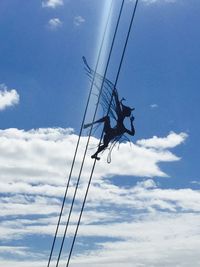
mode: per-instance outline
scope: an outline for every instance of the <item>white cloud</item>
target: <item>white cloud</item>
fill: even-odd
[[[81,257],[77,257],[74,261],[75,262],[74,266],[85,266],[90,263],[91,266],[98,267],[103,265],[113,267],[132,266],[133,262],[135,266],[160,266],[185,266],[189,267],[192,262],[192,266],[198,266],[199,262],[198,247],[200,243],[199,238],[199,233],[197,236],[199,215],[181,214],[183,215],[161,214],[157,213],[149,216],[147,215],[141,220],[129,223],[114,224],[109,226],[108,225],[104,227],[105,235],[108,233],[114,233],[119,236],[121,235],[122,239],[123,240],[101,243],[102,247],[95,252],[85,254]]]
[[[155,182],[147,181],[139,183],[133,188],[124,190],[121,200],[123,208],[114,214],[113,209],[115,205],[115,199],[121,190],[119,187],[116,195],[113,200],[109,205],[99,196],[99,202],[101,202],[101,209],[107,207],[101,217],[98,211],[92,213],[85,212],[79,232],[79,237],[96,237],[96,241],[99,237],[109,239],[104,242],[98,240],[98,248],[87,251],[74,257],[71,265],[75,267],[84,267],[88,266],[99,267],[103,265],[111,267],[115,267],[130,266],[134,262],[136,266],[172,266],[176,265],[189,267],[192,262],[192,266],[198,266],[199,260],[199,253],[198,249],[200,244],[199,227],[199,221],[200,217],[199,213],[200,193],[192,190],[185,203],[189,204],[192,196],[196,194],[196,198],[190,202],[197,201],[198,210],[195,214],[192,206],[181,212],[175,200],[179,203],[187,196],[187,190],[173,190],[161,189],[156,186]],[[54,234],[56,220],[55,216],[50,218],[32,219],[7,220],[4,224],[4,229],[0,228],[1,237],[5,240],[6,235],[11,236],[15,231],[15,235],[29,235],[31,234],[40,236]],[[40,263],[32,260],[31,262],[25,261],[27,265],[23,265],[19,260],[15,266],[28,266],[43,267],[45,264],[44,259],[48,256],[44,254]],[[175,209],[160,210],[160,206],[155,204],[165,199],[169,201],[169,205],[173,205]],[[106,188],[102,188],[101,196],[111,194]],[[127,208],[126,199],[133,203],[133,206]],[[1,266],[9,266],[7,262],[0,261]],[[19,253],[23,255],[23,248],[19,248]],[[84,219],[90,217],[90,222]],[[153,185],[149,188],[146,184]],[[182,196],[175,193],[181,192]],[[27,248],[24,248],[24,252],[27,252]],[[141,200],[141,204],[136,202]],[[42,211],[44,206],[41,206]],[[72,229],[69,233],[72,234]],[[2,251],[7,248],[2,248]]]
[[[156,104],[151,104],[150,107],[154,109],[154,108],[158,108],[158,105]]]
[[[13,106],[19,103],[19,95],[15,89],[8,89],[6,85],[2,84],[0,84],[0,110],[3,110],[10,106]]]
[[[48,24],[49,28],[54,30],[61,27],[62,25],[62,21],[58,18],[53,18],[49,20]]]
[[[15,129],[0,130],[0,166],[1,170],[0,175],[0,194],[23,195],[30,195],[31,199],[22,197],[18,198],[2,198],[2,202],[0,202],[0,216],[10,216],[15,214],[16,216],[37,214],[38,215],[44,214],[49,215],[56,212],[60,203],[53,198],[62,197],[67,177],[69,172],[73,154],[78,137],[72,131],[72,129],[56,129],[49,128],[27,131]],[[129,175],[139,177],[167,176],[159,167],[157,163],[162,162],[176,161],[180,159],[168,151],[165,145],[165,151],[133,145],[125,144],[120,145],[120,151],[116,150],[113,151],[113,161],[109,166],[106,162],[106,155],[103,155],[102,160],[97,164],[93,180],[96,185],[92,185],[90,190],[93,194],[88,198],[94,203],[98,203],[100,196],[103,202],[111,203],[115,198],[115,204],[121,206],[120,203],[132,206],[132,198],[130,198],[129,193],[127,198],[123,198],[127,191],[104,181],[99,178],[104,177],[111,177],[115,175]],[[88,138],[82,137],[80,145],[80,150],[78,151],[77,158],[69,191],[70,198],[73,193],[73,185],[79,172],[79,168],[81,163],[83,150]],[[90,157],[93,151],[89,150],[84,167],[80,186],[79,199],[84,195],[84,190],[85,183],[88,179],[93,162]],[[153,188],[156,186],[151,179],[142,184],[146,188]],[[92,137],[91,142],[93,144],[99,141]],[[46,205],[51,197],[52,202],[50,206]],[[110,192],[108,194],[102,194],[102,190]]]
[[[50,206],[41,210],[39,207],[46,206],[50,198],[61,197],[64,191],[65,181],[69,172],[73,154],[77,139],[77,135],[73,134],[72,129],[63,129],[59,128],[55,129],[48,128],[28,131],[14,129],[0,130],[0,166],[1,170],[0,177],[0,194],[23,195],[31,195],[31,198],[3,198],[0,206],[1,216],[36,214],[40,215],[42,213],[49,214],[56,213],[58,206],[61,203],[53,201]],[[111,203],[115,198],[115,204],[120,206],[120,203],[124,204],[131,205],[132,201],[129,196],[121,201],[127,191],[104,181],[100,180],[100,177],[111,177],[115,175],[129,175],[139,177],[167,176],[159,167],[158,162],[164,162],[175,161],[179,159],[169,151],[165,147],[165,151],[142,147],[132,144],[132,147],[126,143],[120,145],[120,150],[113,151],[113,161],[109,166],[106,162],[106,155],[103,156],[101,161],[97,164],[93,180],[97,186],[92,185],[90,190],[93,194],[88,198],[93,202],[97,203],[100,196],[103,202]],[[85,183],[88,179],[93,162],[90,157],[93,151],[89,150],[83,171],[79,195],[79,200],[83,196]],[[73,193],[73,185],[79,172],[83,151],[87,138],[82,138],[77,156],[77,160],[74,168],[73,177],[69,192],[70,197]],[[152,180],[148,180],[141,185],[145,188],[154,188],[155,184]],[[102,191],[106,190],[110,193],[102,196]],[[95,144],[98,140],[92,138],[91,143]],[[7,206],[8,200],[11,204]],[[157,141],[160,142],[162,138]]]
[[[0,165],[1,169],[0,178],[4,181],[5,177],[8,184],[8,191],[17,190],[14,183],[17,182],[20,186],[22,190],[26,190],[26,183],[35,185],[39,184],[56,186],[59,192],[59,186],[63,186],[65,180],[64,178],[69,171],[73,153],[78,137],[72,133],[72,129],[64,129],[59,128],[55,129],[42,129],[26,131],[15,129],[0,130]],[[138,141],[139,146],[134,144],[122,143],[118,151],[117,146],[112,153],[112,162],[109,166],[106,161],[107,156],[106,151],[102,156],[101,161],[97,164],[94,176],[97,178],[102,177],[111,177],[115,175],[130,175],[138,177],[144,177],[167,176],[167,174],[162,171],[158,165],[161,162],[171,162],[179,160],[177,156],[173,154],[167,149],[180,144],[186,137],[183,133],[179,134],[171,133],[167,137],[161,138],[153,138],[153,146],[150,139]],[[93,163],[89,156],[93,153],[91,147],[95,147],[98,142],[96,138],[91,138],[91,146],[87,155],[83,173],[83,179],[89,176],[91,167]],[[78,166],[80,166],[84,149],[87,139],[86,137],[82,137],[73,176],[78,176]],[[151,146],[162,148],[160,149],[148,148],[150,142]],[[42,195],[44,190],[51,191],[44,187],[41,192]],[[33,193],[36,189],[32,188]]]
[[[192,181],[191,180],[191,184],[193,184],[200,185],[200,181],[194,181],[196,180]]]
[[[71,265],[75,267],[84,267],[88,266],[97,267],[103,266],[113,267],[132,266],[132,261],[137,266],[176,266],[177,261],[182,266],[198,266],[199,230],[200,192],[189,189],[161,189],[153,179],[143,180],[127,188],[113,184],[111,179],[103,179],[117,175],[131,175],[133,180],[137,177],[146,175],[150,177],[167,175],[158,166],[159,162],[172,162],[180,159],[170,152],[170,148],[181,144],[186,137],[183,133],[173,135],[178,141],[171,141],[170,133],[167,137],[154,139],[154,148],[147,146],[143,139],[142,145],[123,143],[118,150],[113,151],[113,160],[109,166],[106,162],[106,154],[97,164],[94,177],[91,185],[85,210],[80,228],[79,235],[82,239],[90,237],[95,238],[94,248],[86,250],[84,244],[82,252],[75,256]],[[66,178],[69,171],[77,139],[77,135],[73,133],[72,129],[49,128],[26,131],[15,129],[0,130],[0,195],[0,236],[6,245],[0,247],[0,265],[7,267],[14,265],[18,267],[26,266],[35,267],[45,267],[48,256],[49,243],[43,251],[43,255],[35,253],[31,242],[29,247],[13,247],[12,240],[34,236],[35,241],[42,242],[42,238],[54,234],[66,182]],[[77,219],[80,202],[83,197],[93,161],[89,158],[93,151],[89,150],[84,168],[74,212],[72,218],[72,225],[69,229],[68,234],[73,235],[73,226]],[[69,190],[68,200],[72,197],[77,174],[79,169],[86,140],[84,136],[81,141],[74,172]],[[12,248],[14,253],[18,260],[6,260],[6,256]],[[59,236],[61,236],[66,219],[62,219]],[[92,138],[91,142],[92,146],[97,143],[98,139]],[[66,205],[65,215],[70,207]],[[166,145],[160,145],[164,140]]]
[[[56,8],[56,7],[64,5],[64,4],[63,0],[46,0],[42,1],[42,7]]]
[[[83,23],[85,22],[85,18],[84,18],[81,16],[78,16],[74,17],[74,24],[75,26],[79,26]]]
[[[160,138],[156,136],[153,137],[153,138],[141,140],[137,141],[137,144],[147,148],[148,147],[159,149],[165,149],[172,148],[184,142],[188,136],[186,133],[183,133],[177,134],[173,132],[172,132],[165,138]]]

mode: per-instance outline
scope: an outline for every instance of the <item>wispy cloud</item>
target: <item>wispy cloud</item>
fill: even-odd
[[[19,95],[15,89],[8,89],[6,85],[2,84],[0,84],[0,110],[3,110],[7,108],[8,107],[16,105],[19,103],[19,99],[20,99]]]
[[[102,265],[114,267],[131,266],[133,261],[139,266],[172,266],[177,262],[182,266],[189,266],[192,260],[193,266],[198,266],[198,248],[200,244],[199,233],[199,220],[200,192],[189,189],[161,189],[151,180],[139,183],[131,188],[125,189],[115,186],[115,192],[112,185],[105,181],[102,185],[101,192],[98,196],[98,202],[91,198],[88,200],[87,209],[84,214],[79,234],[80,238],[91,237],[95,238],[97,247],[88,251],[84,251],[74,258],[72,266],[89,266],[99,267]],[[56,226],[56,216],[44,217],[44,215],[36,219],[28,219],[20,218],[14,220],[7,218],[1,226],[0,231],[2,239],[6,240],[6,234],[12,238],[15,236],[19,238],[28,235],[33,235],[39,239],[43,236],[53,234]],[[29,264],[26,260],[27,266],[42,266],[44,264],[33,261]],[[16,253],[25,254],[28,248],[19,248],[19,253],[16,247]],[[121,209],[115,209],[119,202],[116,200],[120,195]],[[109,196],[111,201],[105,200],[104,195]],[[43,257],[37,256],[43,260],[48,256],[44,253]],[[47,206],[51,206],[52,202],[45,201]],[[45,211],[45,204],[39,209]],[[73,235],[71,227],[68,234]],[[72,221],[75,224],[75,214]],[[2,252],[8,249],[3,247]],[[98,211],[98,203],[101,210]],[[19,261],[17,266],[21,266]],[[93,190],[90,195],[94,194]]]
[[[153,137],[153,138],[141,140],[137,141],[137,144],[146,147],[150,147],[160,149],[167,149],[172,148],[184,142],[186,139],[188,135],[185,133],[180,133],[178,136],[176,133],[172,132],[165,138],[160,138],[156,136]]]
[[[200,181],[193,180],[195,181],[191,181],[191,185],[192,184],[200,185]]]
[[[49,20],[48,25],[50,29],[55,30],[61,27],[62,25],[62,21],[58,18],[53,18]]]
[[[173,266],[178,261],[182,266],[192,260],[193,266],[197,266],[199,241],[200,197],[200,192],[190,189],[161,189],[153,179],[144,179],[145,175],[150,177],[167,175],[159,167],[159,161],[166,162],[180,160],[177,156],[171,153],[169,148],[182,144],[187,135],[172,133],[177,142],[171,141],[171,133],[166,137],[160,137],[153,141],[154,148],[146,146],[152,139],[143,140],[137,144],[131,146],[127,143],[121,144],[120,149],[113,152],[113,161],[109,166],[106,162],[106,154],[98,163],[91,186],[79,234],[81,239],[92,237],[95,241],[94,248],[87,250],[79,243],[82,248],[82,252],[75,256],[72,266],[77,267],[85,267],[89,265],[95,267],[106,266],[113,267],[132,266],[133,260],[137,266],[164,266]],[[49,243],[42,255],[34,253],[35,247],[14,247],[13,252],[18,259],[17,261],[5,260],[13,246],[11,240],[20,239],[25,239],[32,236],[39,242],[54,234],[66,182],[65,178],[69,172],[73,152],[78,138],[71,129],[56,129],[49,128],[27,131],[15,129],[0,130],[0,166],[1,170],[0,177],[0,192],[1,196],[0,203],[0,233],[4,246],[0,247],[0,265],[7,267],[13,265],[20,267],[24,266],[37,267],[45,266],[48,255]],[[91,149],[87,157],[72,218],[72,226],[76,222],[80,203],[83,198],[91,167],[93,162],[90,158]],[[68,196],[68,202],[73,195],[74,187],[87,137],[82,137],[73,174]],[[142,180],[127,188],[114,184],[112,178],[115,174],[122,175],[131,175],[132,181],[140,176]],[[65,223],[62,219],[59,236],[61,236]],[[68,235],[73,235],[73,228],[69,227]],[[92,146],[97,143],[97,139],[91,138]],[[165,145],[159,145],[164,141]]]
[[[74,24],[75,26],[79,26],[85,22],[85,18],[84,18],[81,16],[77,16],[75,17],[74,18]]]
[[[0,161],[1,169],[0,178],[7,178],[6,182],[27,182],[27,178],[30,183],[39,183],[58,186],[63,185],[65,173],[68,173],[72,156],[76,143],[78,137],[72,133],[72,129],[50,128],[42,129],[26,131],[15,129],[0,130],[0,150],[1,148]],[[122,143],[118,151],[117,147],[113,149],[112,158],[112,164],[108,165],[106,161],[108,156],[105,152],[102,156],[102,160],[97,165],[95,173],[96,177],[107,177],[117,175],[130,175],[138,177],[144,177],[167,176],[158,165],[161,162],[171,162],[179,160],[177,156],[170,152],[170,148],[180,145],[185,139],[187,135],[183,133],[178,134],[174,133],[170,133],[167,137],[155,137],[143,140],[138,140],[136,144]],[[88,177],[92,163],[90,156],[93,153],[92,148],[98,144],[99,140],[95,138],[91,138],[91,145],[87,156],[84,171],[84,177]],[[81,163],[84,146],[88,138],[82,136],[80,149],[77,158],[77,167]],[[75,169],[74,176],[78,175],[78,167]]]
[[[154,108],[158,108],[158,105],[156,104],[151,104],[150,107],[154,109]]]
[[[42,7],[56,8],[56,7],[64,5],[64,4],[63,0],[46,0],[42,1]]]

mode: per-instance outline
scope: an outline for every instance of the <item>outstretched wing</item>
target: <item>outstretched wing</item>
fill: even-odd
[[[88,76],[90,81],[96,88],[98,92],[98,95],[101,91],[100,102],[100,104],[102,107],[104,114],[107,114],[115,120],[117,120],[116,105],[116,104],[113,98],[113,90],[117,90],[116,89],[114,86],[114,84],[105,77],[104,77],[90,68],[85,57],[83,57],[83,61],[85,66],[85,70],[87,75]]]

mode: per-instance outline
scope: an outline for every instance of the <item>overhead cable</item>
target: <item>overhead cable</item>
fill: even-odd
[[[54,249],[56,240],[58,233],[65,204],[65,203],[67,196],[72,175],[74,167],[81,138],[86,116],[88,110],[89,104],[91,97],[94,83],[95,77],[95,75],[93,79],[94,80],[92,80],[88,96],[81,125],[77,142],[74,154],[68,179],[64,195],[62,202],[61,210],[60,211],[58,220],[52,244],[48,261],[47,267],[49,267],[51,262]],[[97,70],[99,65],[100,59],[105,41],[106,31],[107,33],[108,25],[110,20],[113,3],[112,4],[110,8],[106,24],[102,39],[99,51],[95,68],[95,74]]]
[[[70,261],[72,254],[74,246],[81,220],[88,194],[95,167],[96,163],[96,159],[95,158],[93,165],[88,183],[88,184],[83,202],[77,225],[72,243],[69,254],[68,259],[66,266],[67,267],[69,266]],[[116,87],[121,69],[122,63],[124,59],[124,57],[128,42],[135,15],[137,8],[137,7],[139,0],[136,0],[130,23],[123,50],[119,66],[115,82],[115,84],[114,88]],[[103,131],[102,134],[99,144],[101,143],[101,140],[103,136]],[[111,106],[112,101],[112,97],[110,103]],[[105,80],[105,75],[104,78]],[[93,121],[92,124],[94,121],[93,119]],[[92,125],[91,128],[92,130]],[[100,93],[101,95],[101,92]]]
[[[58,267],[58,266],[63,248],[67,232],[71,216],[73,209],[74,203],[76,196],[83,168],[90,140],[92,132],[93,127],[91,127],[88,137],[87,142],[84,153],[80,170],[75,188],[74,194],[73,196],[71,205],[67,220],[61,244],[59,254],[57,260],[56,267]],[[113,37],[111,46],[107,62],[104,73],[104,77],[106,77],[107,72],[110,61],[113,48],[115,41],[116,36],[122,12],[125,0],[123,0],[121,6],[115,30]],[[96,117],[97,111],[99,105],[101,93],[103,88],[103,82],[99,93],[99,94],[95,110],[92,122],[94,122]]]

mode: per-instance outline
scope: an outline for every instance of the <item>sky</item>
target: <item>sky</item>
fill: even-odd
[[[200,2],[196,0],[139,0],[137,11],[118,81],[117,88],[120,97],[125,97],[127,105],[135,107],[134,116],[135,136],[130,138],[131,143],[125,142],[113,148],[111,164],[107,163],[108,150],[104,152],[96,166],[85,209],[75,245],[70,266],[75,267],[125,267],[179,267],[200,266],[199,248],[200,244],[200,178],[198,173],[200,148],[199,136],[200,132],[199,120],[200,108],[199,74],[200,70]],[[94,69],[111,0],[0,0],[0,151],[0,267],[46,267],[77,140],[90,86],[81,57],[86,57],[90,66]],[[95,150],[100,137],[100,130],[91,137],[68,233],[59,267],[66,266],[67,253],[74,230],[93,162],[90,157]],[[134,4],[134,0],[126,0],[107,74],[107,78],[114,82]],[[50,267],[55,266],[55,261],[79,170],[87,139],[88,131],[83,131],[61,224],[52,260]],[[115,0],[99,69],[102,75],[104,69],[121,1]],[[96,104],[96,100],[93,96],[86,119],[90,121]],[[98,116],[102,115],[101,107],[98,111]],[[125,126],[130,127],[128,118]]]

